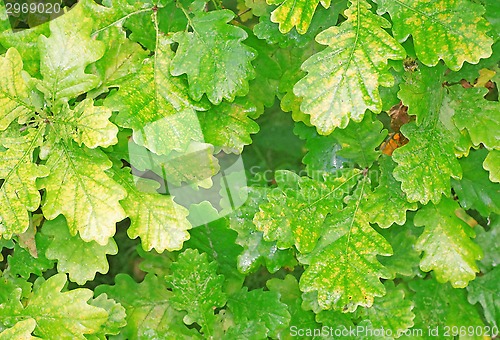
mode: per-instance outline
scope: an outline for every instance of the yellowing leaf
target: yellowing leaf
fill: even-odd
[[[42,136],[39,130],[30,129],[22,136],[18,130],[10,129],[0,135],[0,144],[8,149],[0,153],[0,179],[4,179],[0,187],[0,236],[7,238],[11,238],[13,234],[22,233],[28,229],[30,221],[29,212],[37,210],[40,205],[40,194],[35,183],[37,179],[48,175],[48,169],[43,165],[38,165],[32,162],[35,149],[42,144]]]
[[[104,172],[111,167],[112,163],[102,151],[96,149],[78,148],[72,141],[68,143],[61,141],[52,145],[46,165],[50,170],[50,175],[40,182],[46,191],[42,208],[45,218],[52,220],[62,213],[66,218],[71,235],[75,235],[78,231],[81,238],[87,242],[94,240],[101,245],[107,245],[108,241],[115,233],[115,224],[125,218],[126,214],[120,205],[119,200],[124,199],[126,195],[125,190]]]
[[[5,130],[14,120],[36,110],[31,105],[29,101],[29,88],[23,72],[23,64],[19,52],[14,48],[10,48],[4,56],[0,56],[0,131]]]
[[[489,57],[492,52],[491,48],[493,41],[487,33],[491,27],[483,17],[484,8],[479,4],[464,0],[437,0],[433,1],[423,0],[377,0],[379,7],[377,11],[381,14],[388,12],[394,24],[393,32],[396,39],[401,42],[406,40],[410,34],[412,35],[416,53],[419,60],[427,66],[435,66],[441,58],[449,68],[455,71],[459,70],[465,61],[474,64],[478,63],[480,59]]]
[[[342,205],[342,198],[356,182],[359,177],[359,172],[355,171],[346,172],[343,176],[338,178],[334,176],[328,177],[323,181],[319,181],[306,177],[300,177],[290,171],[280,171],[275,174],[279,190],[273,190],[267,196],[267,202],[259,206],[259,212],[255,214],[254,222],[258,230],[263,231],[265,241],[276,241],[279,248],[287,248],[295,246],[300,253],[310,253],[314,248],[323,228],[323,224],[327,216],[332,210],[339,209]]]
[[[377,255],[386,256],[393,254],[390,244],[370,226],[368,221],[358,208],[361,200],[365,194],[368,184],[366,180],[362,180],[356,190],[359,197],[355,198],[351,196],[348,206],[333,214],[327,222],[328,229],[323,237],[323,242],[328,244],[311,256],[310,264],[302,275],[300,281],[300,288],[304,293],[317,292],[317,302],[322,309],[334,309],[346,312],[354,312],[358,306],[370,307],[373,303],[375,297],[385,295],[385,288],[379,278],[390,278],[390,271],[377,260]]]
[[[369,4],[363,0],[352,0],[351,5],[345,13],[348,19],[339,26],[333,26],[322,32],[316,38],[316,42],[329,47],[309,58],[301,67],[309,73],[295,85],[293,93],[304,98],[300,109],[311,116],[311,123],[316,126],[320,134],[329,134],[337,127],[346,128],[350,118],[357,122],[361,121],[366,109],[376,112],[381,112],[382,103],[378,90],[379,85],[390,87],[393,82],[393,77],[388,71],[387,60],[392,59],[396,60],[405,58],[405,50],[383,29],[390,27],[389,21],[372,13]]]
[[[320,0],[285,0],[271,13],[271,21],[280,24],[279,29],[281,33],[288,33],[295,25],[299,34],[306,34],[317,6]],[[327,9],[330,5],[330,0],[322,0],[321,3]],[[275,3],[277,2],[272,0],[267,3]]]
[[[460,178],[463,173],[454,153],[453,145],[446,134],[442,132],[445,129],[438,122],[435,128],[418,127],[413,123],[405,124],[402,129],[403,134],[410,140],[408,144],[395,150],[393,154],[393,159],[398,165],[395,169],[393,175],[398,181],[402,182],[401,187],[406,194],[409,202],[420,202],[423,204],[430,202],[437,203],[442,199],[442,194],[449,197],[451,190],[450,177],[456,178]]]
[[[67,136],[71,136],[80,146],[83,144],[92,149],[99,147],[107,147],[117,143],[117,137],[118,129],[114,124],[109,121],[112,113],[110,109],[102,106],[94,106],[92,99],[86,99],[81,102],[72,110],[66,107],[54,118],[57,128],[64,132]]]

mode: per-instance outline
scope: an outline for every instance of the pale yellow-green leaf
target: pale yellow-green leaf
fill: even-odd
[[[6,8],[5,7],[3,4],[0,4],[0,33],[4,32],[5,31],[11,31],[11,26],[9,20],[9,19]]]
[[[128,196],[120,202],[131,220],[131,224],[128,230],[129,237],[134,238],[140,237],[143,248],[148,251],[154,249],[158,252],[180,250],[187,239],[189,239],[189,234],[187,230],[191,228],[191,225],[187,219],[188,210],[175,202],[172,196],[162,195],[156,192],[159,183],[143,178],[133,177],[127,169],[119,170],[113,169],[114,179],[127,190]]]
[[[493,182],[500,182],[500,150],[493,150],[488,153],[488,154],[483,163],[483,168],[488,171],[489,171],[489,179]]]
[[[481,58],[488,58],[492,53],[493,40],[487,33],[490,29],[490,24],[481,16],[485,13],[483,6],[472,1],[463,0],[375,0],[379,4],[378,13],[382,14],[388,12],[392,18],[394,37],[401,42],[405,41],[411,33],[417,57],[422,63],[428,66],[435,66],[441,58],[449,68],[455,71],[459,70],[465,61],[474,64],[478,63]]]
[[[311,123],[317,127],[319,134],[330,134],[336,127],[345,128],[351,118],[357,122],[361,121],[366,110],[381,112],[382,102],[378,90],[379,86],[391,86],[393,82],[393,77],[388,71],[387,60],[392,59],[403,59],[406,53],[399,43],[383,29],[390,27],[390,23],[385,19],[372,13],[369,4],[363,0],[352,0],[351,5],[345,13],[348,19],[339,26],[333,26],[322,32],[316,38],[317,42],[328,47],[306,60],[301,68],[309,73],[294,86],[294,93],[303,99],[300,109],[311,116]]]
[[[476,261],[481,259],[483,253],[481,248],[471,238],[475,237],[475,233],[471,227],[457,216],[456,212],[460,207],[457,202],[449,198],[443,198],[438,205],[429,204],[420,209],[415,216],[414,220],[415,226],[425,226],[424,231],[417,241],[414,247],[418,251],[424,251],[420,264],[420,268],[426,272],[433,270],[435,272],[437,281],[443,283],[450,281],[451,285],[456,288],[462,288],[467,286],[468,282],[474,279],[479,271]]]
[[[317,293],[317,302],[321,309],[336,309],[345,312],[354,312],[358,306],[369,307],[373,304],[374,298],[384,296],[386,292],[384,285],[380,282],[380,278],[389,278],[391,274],[389,270],[378,261],[377,255],[384,256],[392,255],[392,249],[388,241],[371,227],[366,215],[359,208],[360,202],[364,199],[365,193],[369,188],[369,182],[364,178],[355,190],[357,197],[350,196],[346,207],[332,213],[331,218],[326,221],[324,234],[320,240],[318,249],[313,252],[310,260],[310,264],[302,275],[300,281],[300,288],[305,293]]]
[[[108,313],[105,309],[93,306],[86,303],[93,297],[93,293],[90,289],[80,288],[68,291],[63,291],[67,281],[65,274],[56,274],[40,285],[34,291],[30,297],[22,314],[36,320],[36,325],[35,334],[49,340],[56,339],[72,339],[85,340],[84,334],[90,334],[95,333],[100,330],[100,326],[107,321]]]
[[[72,137],[80,146],[83,144],[92,149],[99,147],[107,147],[117,143],[117,138],[118,128],[108,120],[112,114],[111,109],[101,106],[94,106],[92,99],[86,99],[81,102],[72,110],[67,107],[55,118],[56,122],[61,124],[61,129],[65,130],[65,134]]]
[[[102,57],[105,49],[102,42],[91,39],[90,35],[92,30],[92,19],[83,17],[78,20],[72,20],[68,16],[64,15],[50,22],[50,37],[42,35],[39,38],[38,44],[40,51],[40,72],[44,79],[38,83],[38,88],[44,93],[47,103],[54,103],[58,101],[66,101],[90,90],[98,85],[99,81],[99,77],[95,75],[86,73],[85,68]]]
[[[83,240],[88,242],[93,240],[102,245],[108,244],[109,238],[115,234],[115,224],[127,217],[119,202],[127,196],[125,190],[104,172],[111,167],[112,163],[104,153],[97,149],[91,149],[76,146],[74,142],[59,141],[53,144],[46,164],[50,171],[50,175],[40,181],[46,192],[42,208],[45,218],[52,220],[62,213],[66,218],[70,232],[73,236],[78,232]]]
[[[29,87],[26,80],[27,74],[23,72],[23,65],[20,54],[15,48],[10,48],[4,56],[0,56],[0,131],[4,130],[17,118],[28,114],[34,110],[29,101]]]
[[[29,227],[30,219],[29,212],[37,210],[40,205],[40,194],[35,183],[38,178],[48,176],[48,169],[43,165],[38,165],[33,163],[33,158],[34,150],[42,144],[42,136],[39,130],[30,129],[22,135],[19,131],[19,128],[10,128],[0,135],[0,144],[8,150],[0,152],[0,179],[3,179],[0,190],[0,236],[6,238],[11,238],[13,234],[22,233]]]
[[[69,232],[66,220],[61,216],[53,220],[44,222],[42,230],[43,234],[48,236],[51,240],[45,252],[45,256],[51,260],[57,260],[57,269],[59,273],[68,273],[70,280],[80,285],[84,285],[88,281],[94,280],[97,272],[104,274],[108,273],[109,267],[106,255],[116,255],[118,251],[117,245],[114,239],[110,238],[108,244],[103,246],[98,244],[94,241],[86,242],[81,239],[78,235],[71,236]]]
[[[0,334],[0,340],[23,340],[40,339],[31,335],[36,326],[36,321],[31,318],[17,322],[13,327],[3,330]]]

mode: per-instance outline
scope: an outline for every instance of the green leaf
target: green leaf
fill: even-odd
[[[265,196],[265,188],[246,187],[248,197],[244,205],[233,212],[230,216],[230,228],[237,232],[238,236],[235,242],[243,247],[243,250],[237,259],[238,270],[245,274],[256,271],[261,264],[265,266],[269,272],[273,273],[277,271],[282,267],[293,267],[296,262],[292,249],[279,249],[276,244],[276,241],[271,242],[265,241],[263,233],[257,230],[253,222],[254,215],[259,211],[259,204],[263,203]]]
[[[402,226],[395,226],[389,229],[384,229],[380,230],[380,234],[391,244],[394,254],[389,257],[379,257],[379,261],[392,272],[392,277],[394,278],[398,275],[413,277],[419,272],[420,253],[414,249],[417,239],[417,229],[414,228],[413,221],[408,220],[406,224]]]
[[[35,335],[38,335],[45,339],[69,338],[76,339],[85,339],[84,334],[91,334],[97,332],[102,324],[106,322],[108,314],[104,309],[89,305],[87,301],[91,299],[93,294],[89,289],[81,288],[63,292],[61,291],[66,283],[66,274],[56,274],[43,283],[34,291],[21,315],[30,317],[36,320],[37,326],[35,330]]]
[[[490,27],[487,21],[483,18],[484,8],[479,4],[463,0],[439,0],[430,4],[424,0],[376,0],[379,5],[377,12],[380,14],[389,13],[394,24],[393,32],[396,39],[401,42],[405,41],[411,33],[417,57],[422,63],[428,66],[435,66],[441,58],[450,69],[456,71],[460,69],[465,61],[474,64],[478,63],[481,58],[488,58],[491,54],[491,48],[493,41],[487,34]]]
[[[156,47],[156,33],[158,22],[157,18],[158,14],[151,11],[145,11],[147,12],[138,13],[135,15],[128,17],[124,23],[124,27],[131,32],[129,36],[129,40],[139,43],[149,50],[154,51]]]
[[[99,339],[103,340],[107,339],[105,335],[115,335],[119,334],[121,329],[127,325],[126,319],[126,313],[125,308],[118,303],[111,299],[108,299],[106,294],[104,293],[89,302],[92,305],[103,309],[108,312],[108,318],[107,322],[101,325],[101,330],[95,335],[95,339]],[[94,339],[88,336],[87,339]]]
[[[409,202],[420,202],[425,205],[430,201],[436,204],[441,200],[442,194],[449,197],[451,190],[450,177],[457,178],[461,177],[462,171],[454,153],[453,145],[444,133],[441,123],[437,123],[435,128],[427,128],[423,126],[417,127],[414,122],[405,125],[400,129],[406,137],[410,140],[408,144],[395,150],[392,156],[394,161],[398,164],[393,173],[394,178],[402,183],[401,188],[406,194]]]
[[[380,150],[374,150],[379,147],[387,135],[387,130],[383,129],[383,124],[379,121],[373,119],[373,115],[371,113],[367,113],[361,122],[357,122],[351,121],[345,129],[337,129],[331,134],[338,142],[342,149],[337,152],[336,154],[358,165],[362,168],[366,168],[371,166],[373,162],[377,160],[381,154]]]
[[[9,267],[8,268],[10,274],[19,276],[25,279],[29,279],[32,273],[33,274],[40,276],[49,269],[53,268],[54,262],[49,259],[44,255],[49,245],[49,241],[47,237],[39,233],[35,234],[35,244],[36,254],[32,255],[28,250],[23,248],[17,242],[15,245],[13,254],[8,255],[7,259]]]
[[[341,177],[329,176],[325,175],[323,181],[316,180],[306,177],[300,177],[289,171],[281,170],[276,172],[276,181],[280,190],[273,190],[267,196],[267,202],[259,206],[259,211],[255,216],[253,220],[258,230],[263,231],[265,241],[276,241],[279,248],[288,248],[295,246],[300,253],[308,253],[313,250],[321,233],[325,219],[332,210],[340,208],[342,204],[341,199],[355,183],[359,176],[359,171],[350,171],[343,173]]]
[[[348,335],[350,331],[356,327],[352,321],[353,313],[343,313],[338,311],[330,310],[325,311],[320,311],[316,316],[316,321],[334,330],[334,332],[344,332],[345,335]],[[343,336],[343,338],[348,339],[354,339],[356,336]]]
[[[310,116],[301,111],[302,98],[294,94],[293,89],[294,85],[307,74],[300,68],[303,62],[316,52],[318,48],[318,44],[313,41],[308,44],[305,48],[301,49],[291,48],[287,50],[279,50],[283,51],[280,56],[280,66],[285,69],[279,84],[279,91],[285,93],[281,99],[280,106],[283,112],[291,112],[293,121],[302,122],[308,126],[313,126],[310,122]]]
[[[242,324],[236,324],[229,328],[222,339],[227,340],[245,340],[254,338],[255,339],[263,339],[267,338],[267,333],[268,331],[265,325],[260,321],[252,320]]]
[[[195,227],[190,232],[190,239],[185,243],[185,247],[197,249],[206,253],[209,261],[215,261],[218,266],[219,272],[223,274],[227,279],[234,278],[240,281],[242,276],[237,269],[237,258],[243,248],[236,243],[237,232],[229,228],[227,219],[219,217],[218,212],[209,202],[205,201],[201,203],[190,207],[189,220]],[[199,222],[207,220],[213,220],[211,223]]]
[[[500,37],[500,19],[498,15],[500,11],[500,5],[497,1],[493,0],[483,0],[482,2],[484,5],[486,10],[485,17],[490,23],[493,28],[493,30],[492,34],[495,34],[495,30],[496,32],[496,38],[497,42]]]
[[[394,285],[393,281],[386,281],[385,285],[387,292],[383,297],[376,297],[373,304],[370,308],[364,308],[356,310],[356,317],[370,321],[374,329],[383,329],[386,333],[390,332],[396,337],[412,327],[414,323],[415,314],[412,312],[413,304],[403,289]]]
[[[9,281],[12,280],[7,280],[2,277],[2,281],[0,283],[2,286],[1,296],[0,313],[0,329],[5,329],[5,328],[14,326],[20,319],[19,315],[23,312],[23,305],[20,300],[23,292],[21,288]],[[30,289],[28,289],[28,293],[31,293]]]
[[[104,274],[108,273],[109,267],[106,255],[115,255],[119,251],[113,238],[110,238],[108,244],[102,246],[94,241],[86,242],[81,239],[78,235],[72,236],[70,235],[66,221],[62,216],[60,216],[52,221],[46,221],[43,225],[42,232],[51,238],[51,241],[45,252],[45,256],[49,259],[53,260],[57,260],[57,268],[59,273],[68,273],[70,280],[81,285],[94,279],[97,272]]]
[[[249,82],[249,92],[247,96],[249,102],[250,102],[256,107],[250,114],[251,118],[257,118],[264,113],[264,107],[272,107],[275,101],[275,98],[278,93],[279,80],[282,74],[282,70],[276,56],[278,52],[278,48],[259,39],[249,30],[249,37],[244,43],[256,50],[258,54],[257,58],[253,61],[256,77]]]
[[[463,79],[467,81],[472,85],[477,85],[478,78],[486,78],[482,74],[487,72],[489,74],[484,81],[491,80],[495,81],[496,75],[494,74],[496,69],[497,63],[497,56],[500,51],[500,45],[498,41],[493,44],[492,49],[493,52],[491,57],[487,59],[481,59],[478,64],[474,64],[464,63],[463,67],[459,71],[455,72],[450,72],[446,74],[446,78],[449,83],[458,83]],[[484,3],[486,0],[482,1],[483,5]],[[492,33],[490,31],[490,36]]]
[[[446,87],[445,76],[447,72],[442,63],[433,68],[417,64],[417,70],[405,72],[404,81],[400,85],[400,90],[398,96],[404,104],[408,106],[408,114],[416,116],[416,125],[421,126],[425,126],[431,130],[435,130],[437,134],[441,134],[441,139],[449,141],[454,147],[453,151],[456,156],[461,157],[468,154],[471,146],[472,142],[467,132],[456,127],[454,120],[456,112],[455,97],[451,95],[456,87],[461,87],[461,85]]]
[[[340,145],[338,145],[337,141],[332,135],[326,136],[322,136],[318,134],[316,129],[299,122],[295,124],[294,133],[299,136],[299,138],[306,140],[306,147],[308,151],[302,160],[302,163],[306,165],[307,174],[313,178],[317,172],[333,172],[342,166],[344,161],[341,157],[337,157],[337,153],[340,149]]]
[[[307,311],[302,308],[302,303],[301,292],[296,278],[291,275],[287,275],[282,281],[276,278],[267,281],[266,285],[271,292],[277,292],[280,297],[280,301],[288,306],[288,310],[291,316],[290,325],[297,327],[297,329],[319,328],[318,324],[315,320],[315,314],[311,311]],[[290,329],[284,329],[279,335],[279,339],[289,339],[293,338],[290,334]]]
[[[393,176],[393,171],[397,165],[387,156],[383,156],[379,159],[380,169],[380,177],[378,187],[371,193],[370,193],[365,201],[361,203],[361,210],[368,215],[370,222],[376,223],[382,228],[388,228],[394,223],[401,225],[405,224],[407,210],[417,210],[418,204],[408,202],[399,182]]]
[[[336,127],[345,128],[351,119],[357,122],[361,121],[367,108],[376,113],[381,111],[382,104],[378,90],[379,85],[390,87],[394,79],[388,70],[387,61],[391,59],[403,59],[405,55],[403,48],[383,29],[391,26],[386,19],[371,13],[369,4],[363,0],[352,0],[350,8],[345,13],[348,19],[339,26],[332,27],[320,33],[316,38],[316,42],[329,47],[309,58],[301,67],[309,74],[298,82],[293,90],[296,95],[304,98],[300,109],[311,116],[311,123],[317,127],[319,134],[330,134]]]
[[[403,76],[404,81],[400,84],[400,88],[398,95],[404,105],[408,106],[408,115],[416,115],[416,124],[419,126],[423,124],[430,124],[435,122],[443,104],[444,98],[446,94],[442,84],[444,80],[445,67],[440,63],[435,68],[430,68],[417,64],[418,69],[412,72],[405,72]]]
[[[185,240],[189,239],[189,233],[186,231],[192,227],[186,218],[188,214],[188,210],[175,202],[172,196],[162,195],[156,192],[160,184],[148,179],[136,177],[130,174],[130,168],[125,168],[120,170],[113,169],[113,177],[127,192],[127,197],[120,202],[127,215],[131,219],[131,224],[127,232],[130,238],[134,239],[139,236],[144,250],[148,251],[154,249],[160,253],[166,250],[172,251],[181,249]]]
[[[438,205],[429,204],[420,209],[415,216],[414,220],[415,226],[425,226],[424,231],[417,241],[415,248],[418,251],[425,251],[420,264],[420,268],[426,272],[433,270],[435,272],[437,281],[443,283],[450,281],[452,286],[460,288],[467,286],[468,282],[474,279],[479,270],[475,261],[481,259],[483,255],[481,248],[470,239],[476,236],[471,227],[460,219],[455,213],[460,207],[454,200],[447,198],[443,198]]]
[[[126,214],[120,205],[119,201],[125,198],[126,194],[125,190],[104,172],[111,167],[112,163],[102,151],[90,149],[83,147],[77,148],[73,142],[68,143],[61,141],[52,145],[46,164],[50,170],[50,174],[40,182],[46,191],[42,208],[45,217],[50,220],[54,219],[61,214],[65,216],[71,236],[79,232],[81,239],[87,242],[94,240],[99,244],[104,246],[115,233],[115,224],[125,218]]]
[[[482,169],[482,164],[488,153],[484,148],[479,150],[472,151],[469,156],[460,160],[460,164],[463,171],[463,176],[461,180],[452,180],[452,185],[461,205],[465,209],[475,209],[482,215],[486,217],[493,212],[500,215],[500,203],[498,199],[500,196],[500,184],[491,182],[486,171]]]
[[[477,235],[475,240],[478,245],[482,248],[484,255],[479,263],[479,267],[482,272],[487,272],[492,270],[496,266],[500,265],[500,243],[496,240],[500,239],[500,215],[493,215],[489,219],[489,229],[487,232],[482,226],[478,225],[475,228],[475,230]]]
[[[10,30],[5,31],[0,34],[0,40],[2,45],[6,48],[15,48],[19,53],[22,58],[24,70],[25,70],[32,76],[38,75],[40,68],[40,58],[38,44],[38,39],[40,35],[49,35],[50,33],[49,26],[48,23],[28,30],[24,30],[17,32]]]
[[[96,87],[100,79],[95,75],[85,73],[85,67],[103,57],[105,47],[102,42],[93,40],[90,36],[92,29],[92,19],[83,17],[74,20],[64,15],[50,22],[50,38],[43,35],[39,36],[40,62],[40,72],[44,80],[38,83],[38,89],[44,93],[46,102],[53,105],[59,101],[66,101],[76,97]]]
[[[94,106],[92,99],[86,99],[82,101],[72,110],[66,105],[58,115],[54,118],[55,124],[59,130],[61,135],[71,136],[80,147],[83,144],[89,148],[93,149],[99,147],[107,147],[117,143],[117,138],[118,128],[108,120],[112,114],[111,109],[101,106]]]
[[[47,167],[34,163],[34,155],[35,151],[42,143],[42,139],[41,130],[28,129],[25,133],[21,134],[18,128],[13,127],[0,135],[0,144],[8,150],[0,151],[0,179],[3,179],[0,189],[0,220],[2,221],[0,225],[0,236],[4,238],[11,238],[13,234],[22,233],[26,231],[30,224],[30,213],[38,209],[40,205],[41,200],[36,183],[37,179],[47,176],[49,173]]]
[[[448,284],[440,284],[435,280],[431,278],[426,280],[418,280],[410,282],[409,287],[416,293],[413,297],[415,318],[414,322],[415,324],[413,329],[422,329],[424,336],[431,333],[424,333],[433,331],[433,338],[442,339],[453,339],[454,335],[458,335],[460,328],[465,329],[470,326],[477,330],[474,334],[478,335],[474,339],[483,339],[481,335],[487,333],[477,309],[467,302],[465,289],[454,289]],[[456,326],[457,331],[452,330],[452,326]],[[448,328],[448,336],[444,335]]]
[[[137,245],[136,249],[138,254],[142,259],[139,264],[139,268],[144,272],[154,274],[163,279],[171,273],[170,265],[177,259],[178,254],[174,252],[167,252],[159,253],[153,250],[148,252],[144,251],[141,245]]]
[[[255,106],[247,100],[237,98],[233,103],[223,102],[217,106],[213,107],[207,111],[198,113],[198,117],[200,121],[200,125],[206,142],[210,143],[216,147],[220,147],[224,152],[229,153],[231,152],[239,154],[243,151],[244,146],[252,143],[251,134],[256,134],[259,130],[259,125],[249,117],[255,114],[256,110]]]
[[[10,340],[12,339],[23,340],[40,339],[31,335],[34,330],[36,326],[36,321],[30,318],[25,320],[20,321],[11,328],[3,330],[0,334],[0,340]]]
[[[489,179],[493,182],[500,182],[500,151],[497,150],[493,150],[488,153],[483,163],[483,168],[488,171],[489,171]]]
[[[120,112],[115,120],[116,124],[125,128],[131,128],[133,132],[133,139],[138,145],[143,146],[157,154],[167,155],[173,150],[184,150],[192,140],[203,142],[203,136],[194,110],[206,110],[206,105],[202,103],[194,103],[187,94],[188,88],[184,79],[172,77],[170,73],[172,58],[174,54],[170,48],[171,41],[163,37],[158,37],[158,42],[154,57],[144,60],[141,70],[132,77],[125,78],[121,81],[119,90],[114,94],[106,98],[104,102],[107,107]]]
[[[2,238],[0,238],[0,261],[1,263],[4,259],[4,257],[2,253],[4,250],[5,249],[13,249],[14,245],[15,245],[12,239],[11,240],[7,240]],[[1,221],[0,224],[1,226]]]
[[[364,214],[357,209],[369,185],[366,180],[362,180],[358,185],[356,196],[351,196],[349,203],[346,207],[334,213],[327,222],[328,231],[324,241],[327,245],[313,255],[308,266],[300,279],[300,288],[304,293],[317,291],[317,298],[319,305],[322,309],[334,309],[349,312],[355,311],[358,306],[370,307],[373,303],[375,297],[385,295],[385,289],[379,278],[390,278],[390,272],[376,260],[376,255],[387,256],[393,254],[390,244],[370,226]],[[332,235],[328,235],[329,231]]]
[[[488,101],[483,98],[486,93],[488,93],[488,89],[484,88],[477,88],[465,89],[460,86],[454,86],[452,91],[453,99],[451,106],[456,110],[453,119],[457,127],[462,130],[466,129],[470,135],[471,139],[475,146],[482,144],[489,150],[496,149],[500,149],[500,136],[498,132],[500,129],[500,103],[497,101]]]
[[[279,293],[270,291],[264,291],[260,289],[249,291],[247,287],[243,287],[239,292],[228,297],[227,305],[233,316],[236,324],[246,324],[248,321],[257,320],[264,322],[268,332],[268,336],[273,337],[277,337],[280,332],[288,327],[291,317],[286,305],[280,301],[280,297]]]
[[[470,284],[467,288],[468,294],[468,301],[472,304],[479,302],[483,308],[485,317],[492,327],[498,327],[500,324],[500,299],[498,296],[498,282],[500,282],[500,268],[497,267],[484,275],[477,278],[473,281]]]
[[[217,10],[208,12],[197,12],[195,17],[189,22],[193,32],[178,32],[172,37],[179,45],[170,70],[172,75],[179,76],[185,73],[188,77],[190,97],[198,101],[205,94],[212,103],[217,105],[224,99],[232,102],[237,95],[246,95],[249,89],[248,80],[254,78],[255,74],[251,62],[256,56],[255,50],[241,43],[249,36],[244,30],[238,27],[226,24],[235,16],[230,10]]]
[[[169,301],[172,296],[172,292],[168,290],[164,282],[159,280],[157,276],[153,275],[147,275],[143,281],[139,284],[134,281],[130,276],[123,274],[118,274],[115,279],[116,284],[113,286],[102,285],[97,287],[95,291],[96,295],[106,293],[108,297],[120,303],[126,309],[127,319],[126,317],[127,324],[122,330],[120,335],[127,339],[149,339],[153,338],[170,339],[194,339],[201,338],[195,329],[188,329],[184,324],[182,320],[184,314],[177,311],[172,307]]]
[[[206,254],[199,254],[197,250],[188,249],[179,255],[178,261],[172,264],[172,274],[166,279],[172,289],[172,296],[170,300],[174,309],[187,311],[188,313],[184,318],[185,323],[189,325],[196,321],[199,324],[204,335],[208,337],[213,334],[213,324],[216,319],[214,312],[215,308],[224,306],[226,302],[226,296],[222,291],[222,287],[224,280],[224,276],[216,274],[217,266],[216,262],[208,262]]]
[[[23,64],[19,52],[14,48],[10,48],[4,56],[0,56],[0,107],[1,111],[0,116],[0,131],[4,130],[14,121],[19,118],[24,118],[35,110],[30,101],[30,86],[28,81],[29,77],[23,70]]]

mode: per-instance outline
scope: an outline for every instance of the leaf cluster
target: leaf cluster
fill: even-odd
[[[500,83],[500,8],[495,0],[235,0],[143,0],[81,0],[75,5],[63,2],[64,14],[47,21],[30,14],[9,18],[5,4],[0,6],[0,339],[197,339],[313,338],[323,336],[335,338],[357,331],[355,338],[397,338],[429,335],[429,329],[436,329],[439,338],[497,336],[500,325],[500,109],[498,87]],[[244,165],[244,176],[226,172],[235,159]]]

